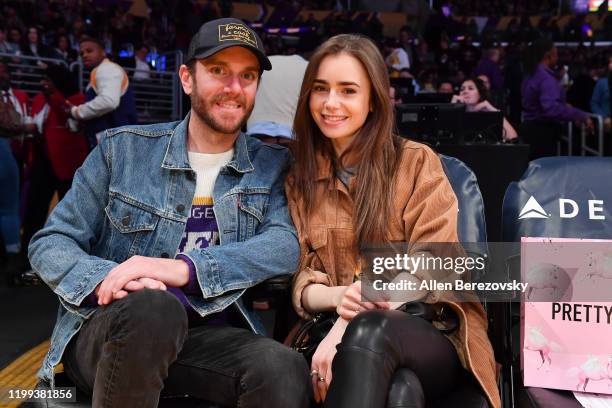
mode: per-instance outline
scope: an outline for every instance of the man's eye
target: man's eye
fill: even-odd
[[[224,72],[223,68],[218,66],[217,66],[210,68],[210,72],[214,75],[222,75]]]
[[[250,81],[254,80],[256,78],[254,73],[248,72],[250,73],[244,73],[243,75],[243,79]]]

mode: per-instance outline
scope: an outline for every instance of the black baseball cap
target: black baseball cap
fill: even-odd
[[[188,62],[194,59],[204,59],[226,48],[234,46],[240,46],[248,49],[256,55],[259,61],[262,70],[271,70],[272,66],[268,58],[266,57],[262,41],[255,31],[250,28],[241,20],[234,18],[221,18],[205,23],[194,36],[190,43],[185,61]]]

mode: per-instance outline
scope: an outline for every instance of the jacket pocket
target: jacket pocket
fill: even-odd
[[[144,208],[136,202],[129,202],[120,196],[111,196],[109,203],[105,209],[105,213],[112,227],[111,238],[108,243],[108,251],[109,257],[117,262],[121,262],[133,255],[137,254],[146,256],[147,243],[149,242],[159,220],[159,216]]]
[[[255,235],[258,227],[263,221],[266,214],[270,194],[268,189],[260,188],[258,189],[246,190],[238,193],[237,196],[239,239],[242,241],[250,238]]]

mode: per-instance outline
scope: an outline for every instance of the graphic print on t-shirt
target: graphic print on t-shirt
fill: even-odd
[[[194,249],[202,249],[212,245],[218,244],[219,233],[213,209],[213,199],[210,197],[194,197],[189,218],[186,223],[186,227],[179,245],[179,252],[184,253]]]
[[[195,192],[189,216],[178,249],[178,253],[187,253],[193,250],[203,249],[215,245],[219,245],[219,236],[217,223],[213,208],[213,194],[215,182],[221,168],[227,164],[231,159],[233,155],[233,148],[223,153],[204,153],[188,152],[188,156],[191,167],[196,174],[196,185]]]

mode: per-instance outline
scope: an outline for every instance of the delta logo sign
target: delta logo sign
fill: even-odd
[[[520,212],[518,218],[519,220],[528,219],[547,219],[553,216],[553,214],[546,211],[532,195]],[[558,213],[560,218],[574,218],[580,213],[581,209],[578,202],[574,200],[565,198],[558,198]],[[591,220],[606,220],[606,216],[604,215],[603,200],[586,200],[588,211],[588,218]]]

